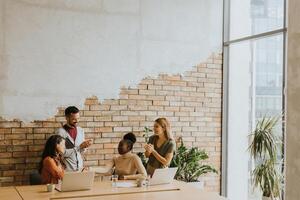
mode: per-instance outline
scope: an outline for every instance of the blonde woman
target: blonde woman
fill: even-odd
[[[152,176],[156,168],[163,168],[169,166],[170,163],[173,157],[174,152],[176,147],[176,145],[170,130],[170,125],[167,119],[165,118],[159,118],[155,120],[154,127],[153,126],[154,135],[149,138],[148,144],[145,145],[145,154],[149,159],[147,165],[147,173],[151,175]]]

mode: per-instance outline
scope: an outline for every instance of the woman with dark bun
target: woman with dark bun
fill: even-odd
[[[132,153],[133,146],[136,141],[136,138],[134,134],[130,132],[124,135],[122,140],[119,143],[118,148],[119,156],[113,158],[110,164],[106,167],[108,172],[114,168],[114,174],[118,175],[120,179],[129,180],[131,179],[146,178],[147,174],[147,173],[143,165],[141,160],[136,154]]]

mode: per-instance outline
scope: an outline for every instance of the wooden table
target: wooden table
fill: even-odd
[[[19,193],[23,200],[36,200],[34,199],[43,200],[65,199],[88,200],[88,199],[95,200],[99,199],[104,200],[111,200],[126,199],[139,200],[143,199],[156,200],[165,200],[169,199],[176,200],[193,200],[197,199],[210,200],[225,200],[225,198],[220,196],[215,193],[201,191],[194,188],[182,182],[175,181],[171,184],[151,186],[147,188],[142,187],[122,188],[111,188],[111,182],[105,181],[103,182],[95,182],[93,188],[90,190],[83,191],[61,192],[56,191],[50,192],[46,192],[46,185],[30,186],[17,186],[16,189],[18,193]]]
[[[0,200],[22,200],[21,196],[18,193],[15,187],[0,187]]]

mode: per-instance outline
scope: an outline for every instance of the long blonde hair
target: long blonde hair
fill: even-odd
[[[158,118],[154,121],[157,123],[164,129],[164,134],[167,139],[173,139],[173,136],[170,129],[170,125],[169,121],[165,118]]]

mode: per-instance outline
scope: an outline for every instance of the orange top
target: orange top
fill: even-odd
[[[57,164],[57,161],[49,156],[45,158],[44,157],[43,163],[43,167],[41,173],[42,182],[43,184],[54,183],[58,183],[58,180],[62,179],[64,175],[64,170],[61,164]]]

